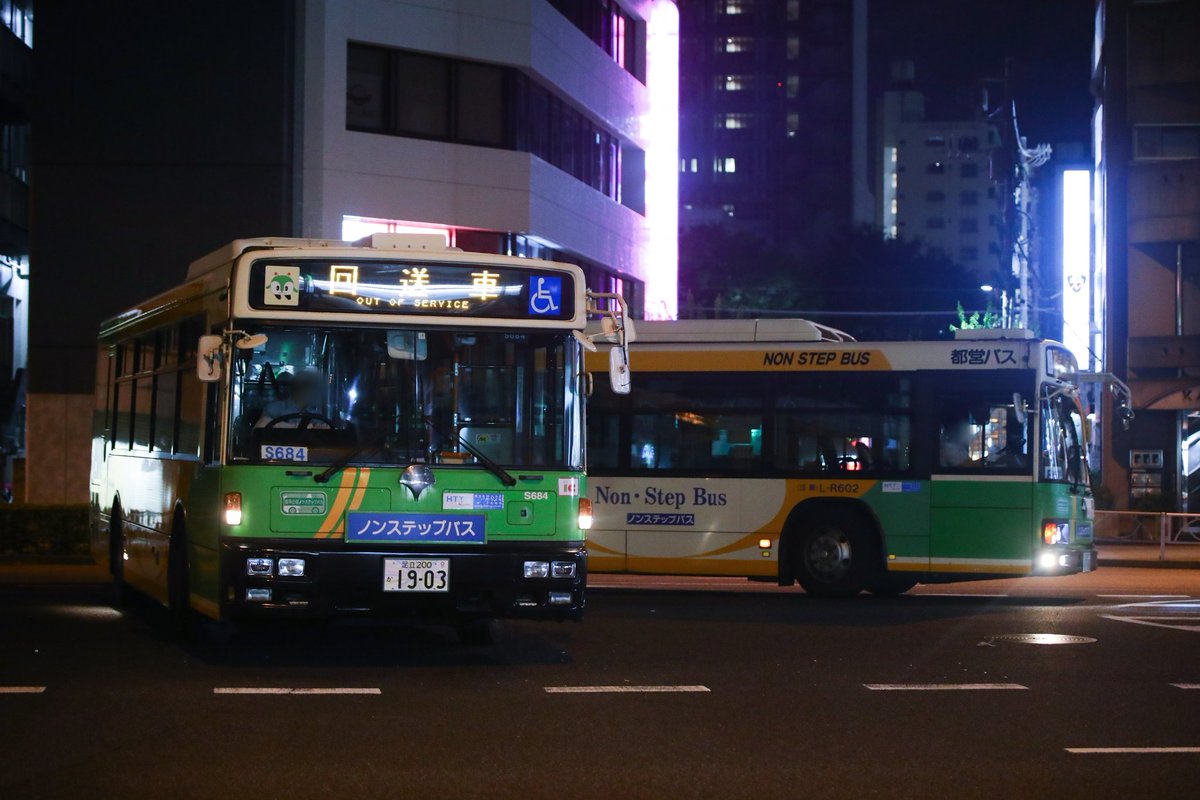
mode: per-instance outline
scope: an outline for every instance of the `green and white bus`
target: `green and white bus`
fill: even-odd
[[[584,423],[580,334],[593,303],[623,310],[620,298],[587,294],[581,269],[573,265],[457,251],[431,236],[379,234],[361,243],[294,239],[241,239],[191,264],[184,284],[104,322],[99,338],[91,480],[92,550],[122,588],[131,586],[168,605],[179,617],[316,616],[361,612],[418,616],[455,623],[468,638],[494,618],[578,619],[584,609],[587,561],[583,530],[591,522],[584,480]],[[623,312],[612,311],[609,328],[623,332]]]
[[[593,572],[743,576],[800,584],[812,594],[901,593],[917,583],[1092,571],[1096,563],[1092,537],[1093,502],[1085,456],[1085,422],[1073,376],[1078,368],[1067,349],[1019,330],[967,331],[945,342],[856,342],[803,320],[731,320],[641,323],[629,359],[639,387],[633,398],[619,397],[599,385],[589,407],[589,490],[596,521],[587,538]]]

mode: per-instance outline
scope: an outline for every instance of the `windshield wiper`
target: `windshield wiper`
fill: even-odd
[[[456,439],[478,461],[501,480],[504,485],[510,487],[516,485],[516,479],[502,467],[494,462],[477,448],[469,443],[464,437],[457,433],[449,434],[430,415],[424,415],[424,421],[440,434],[447,437]]]
[[[373,444],[366,444],[353,450],[347,455],[342,458],[336,460],[332,463],[322,472],[314,476],[314,481],[318,483],[327,483],[334,473],[346,467],[351,461],[376,448],[377,446]]]

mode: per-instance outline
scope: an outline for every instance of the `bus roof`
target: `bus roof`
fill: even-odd
[[[783,319],[682,320],[676,321],[637,321],[637,340],[645,342],[709,343],[718,342],[853,342],[853,337],[841,331],[804,319]]]
[[[191,280],[228,264],[242,254],[250,250],[277,249],[363,248],[381,250],[435,250],[461,252],[460,248],[449,248],[441,234],[411,234],[377,233],[354,242],[348,242],[340,240],[279,237],[262,237],[235,240],[194,261],[189,265],[187,280]]]

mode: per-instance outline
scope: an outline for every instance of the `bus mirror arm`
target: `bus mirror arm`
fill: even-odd
[[[204,335],[199,338],[197,349],[197,375],[202,382],[214,382],[220,380],[225,359],[223,344],[223,337],[219,335]]]
[[[594,339],[596,335],[602,335],[614,345],[610,351],[610,384],[614,394],[629,394],[631,387],[631,375],[629,351],[629,344],[636,340],[636,333],[625,299],[618,294],[592,292],[587,292],[588,313],[600,315],[601,333],[590,336],[583,336],[580,340],[586,339],[592,346],[588,349],[594,349]],[[608,300],[612,303],[602,306],[596,300]]]

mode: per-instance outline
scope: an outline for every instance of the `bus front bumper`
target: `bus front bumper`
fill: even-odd
[[[1097,565],[1097,554],[1094,547],[1068,549],[1052,548],[1045,548],[1039,551],[1035,557],[1034,564],[1034,575],[1064,575],[1090,572],[1095,570]]]
[[[222,617],[274,617],[323,618],[344,615],[368,615],[450,621],[477,618],[518,618],[548,620],[580,620],[585,603],[587,553],[582,544],[536,543],[489,544],[486,548],[427,549],[353,549],[340,541],[321,542],[280,539],[227,539],[221,543]],[[400,560],[421,565],[432,563],[446,568],[445,587],[440,586],[442,575],[428,582],[433,589],[399,590],[395,581],[385,590],[385,571],[396,576]],[[542,563],[559,575],[536,576]],[[303,575],[293,574],[298,562],[303,561]],[[526,577],[529,562],[535,577]]]

